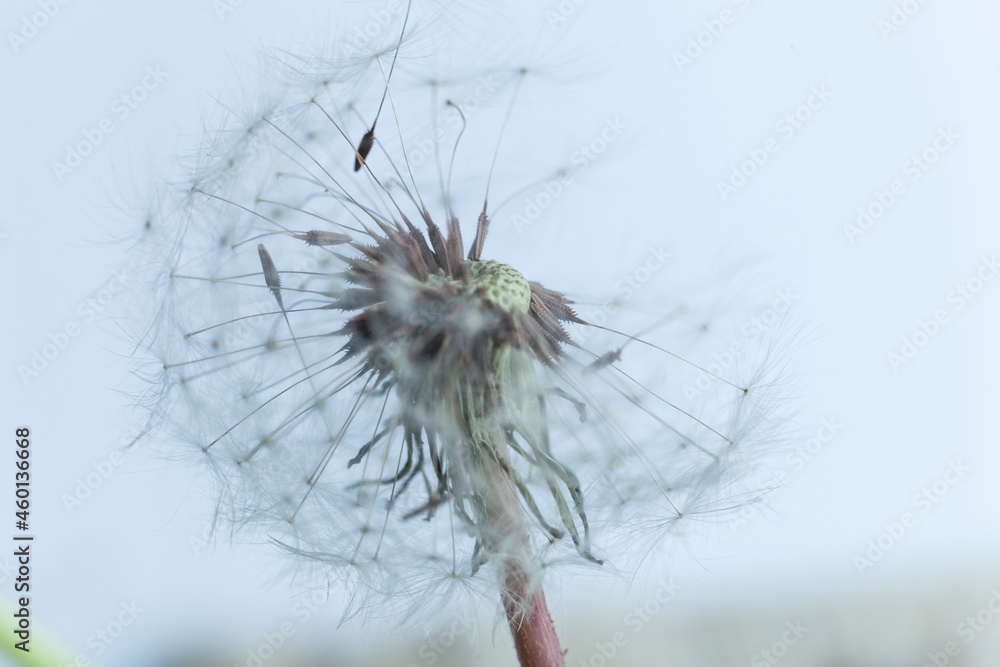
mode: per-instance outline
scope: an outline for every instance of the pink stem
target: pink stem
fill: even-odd
[[[528,578],[520,564],[515,559],[509,559],[505,565],[504,589],[503,593],[504,607],[521,667],[565,667],[565,657],[548,610],[543,590],[538,586],[531,587]]]
[[[505,434],[488,415],[469,410],[474,416],[466,420],[474,447],[456,450],[465,456],[465,469],[477,471],[470,477],[475,481],[469,484],[477,489],[478,519],[484,546],[488,554],[500,569],[503,605],[521,667],[565,667],[565,657],[548,610],[544,594],[537,577],[531,576],[537,569],[528,534],[518,493],[507,471],[510,465],[505,443]],[[481,400],[474,392],[464,402],[470,406],[478,406]]]
[[[487,529],[485,535],[487,547],[497,559],[501,569],[503,605],[521,667],[565,667],[565,657],[548,610],[544,594],[539,581],[530,574],[537,566],[532,552],[517,493],[507,475],[502,473],[502,467],[495,461],[485,461],[481,463],[484,473],[484,485],[482,518]]]

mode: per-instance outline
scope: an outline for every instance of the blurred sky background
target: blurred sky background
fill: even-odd
[[[777,458],[781,487],[738,531],[725,522],[691,538],[634,583],[597,579],[551,592],[555,624],[570,637],[571,665],[590,657],[593,644],[670,575],[681,587],[661,618],[743,618],[765,613],[776,621],[753,646],[761,648],[782,637],[784,624],[811,612],[814,638],[833,609],[845,609],[839,636],[846,643],[878,600],[923,600],[929,611],[958,596],[939,621],[947,631],[988,603],[1000,581],[1000,500],[999,269],[1000,171],[998,5],[980,1],[803,3],[784,0],[660,4],[655,2],[505,2],[497,9],[451,7],[484,22],[580,50],[555,148],[589,141],[610,117],[628,124],[622,139],[525,233],[505,240],[494,230],[495,248],[542,247],[519,267],[532,277],[579,272],[578,292],[604,294],[656,244],[665,243],[709,280],[704,289],[727,288],[733,257],[751,257],[767,279],[737,286],[750,303],[726,315],[739,323],[784,288],[795,295],[794,313],[810,341],[794,355],[801,376],[792,450],[804,448],[832,419],[837,431],[802,466]],[[251,67],[262,48],[308,45],[369,21],[390,2],[187,0],[156,4],[110,0],[100,3],[9,0],[2,11],[0,143],[0,277],[4,328],[0,391],[6,447],[0,496],[12,519],[14,427],[32,427],[34,557],[32,583],[35,638],[57,648],[69,665],[76,655],[105,666],[148,665],[212,642],[232,649],[221,664],[245,664],[247,648],[289,617],[304,593],[275,578],[275,561],[268,549],[226,544],[199,548],[212,507],[199,472],[136,450],[115,454],[140,420],[128,399],[129,347],[115,321],[86,314],[105,305],[101,292],[143,279],[127,272],[128,234],[142,224],[152,187],[197,139],[222,96],[260,92]],[[400,630],[389,623],[335,629],[341,603],[335,595],[297,628],[294,651],[332,644],[346,655],[369,656],[422,640],[419,628]],[[898,644],[900,652],[875,665],[917,665],[949,636],[882,634],[870,640]],[[99,145],[71,173],[55,174],[52,164],[109,118]],[[69,327],[76,332],[34,378],[18,370]],[[134,604],[142,610],[109,646],[92,639]],[[112,471],[80,506],[65,507],[81,480],[98,470]],[[0,550],[0,600],[12,600],[11,549]],[[717,184],[756,156],[746,182],[723,197]],[[891,547],[861,574],[856,562],[880,538]],[[488,614],[478,645],[507,647],[506,629],[491,632]],[[127,114],[115,102],[145,80],[148,90]],[[898,539],[883,536],[908,511],[915,518]],[[402,647],[395,664],[431,664]],[[938,482],[929,509],[914,496]],[[856,226],[860,208],[874,213],[866,228]],[[636,653],[617,664],[654,664]],[[783,664],[807,663],[790,648]],[[729,664],[749,664],[757,648]],[[538,131],[523,118],[513,126]]]

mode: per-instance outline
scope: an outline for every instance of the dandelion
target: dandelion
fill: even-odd
[[[658,543],[688,519],[712,515],[758,489],[743,483],[750,455],[769,434],[769,375],[738,383],[645,337],[588,321],[564,293],[530,280],[509,262],[488,258],[488,235],[512,232],[494,225],[499,207],[490,197],[508,123],[523,88],[537,72],[528,66],[490,70],[501,104],[475,111],[457,101],[481,83],[474,76],[430,77],[405,56],[424,36],[408,8],[392,42],[367,58],[296,59],[273,103],[233,115],[199,162],[185,191],[147,224],[145,264],[158,268],[155,322],[143,339],[157,360],[155,415],[163,418],[167,435],[185,445],[215,473],[219,519],[267,538],[293,557],[320,566],[356,595],[348,614],[391,607],[393,598],[406,597],[419,609],[457,589],[496,585],[521,664],[542,667],[566,664],[540,585],[545,572],[558,562],[599,569],[629,528]],[[658,367],[629,366],[626,359],[640,347],[656,355]],[[682,326],[682,314],[669,314],[654,321],[656,331]],[[497,140],[484,153],[472,132],[492,131]],[[712,387],[687,401],[682,387]]]

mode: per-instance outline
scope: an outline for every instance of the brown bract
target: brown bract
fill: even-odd
[[[407,220],[404,225],[379,223],[383,235],[372,234],[374,244],[351,243],[361,256],[354,258],[338,255],[347,265],[346,280],[352,286],[336,296],[334,307],[346,311],[359,311],[336,333],[350,337],[344,348],[345,360],[365,357],[365,370],[381,369],[385,375],[391,372],[385,361],[405,351],[406,364],[446,364],[473,377],[483,377],[489,372],[489,351],[503,345],[530,350],[541,363],[548,364],[560,355],[562,346],[572,342],[562,323],[584,323],[575,313],[565,295],[530,281],[530,300],[528,309],[508,308],[490,295],[491,287],[503,291],[521,275],[511,267],[489,260],[465,259],[461,233],[457,220],[451,219],[446,236],[434,222],[426,218],[427,235]]]

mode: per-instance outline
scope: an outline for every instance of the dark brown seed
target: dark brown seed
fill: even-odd
[[[258,244],[258,251],[264,275],[266,285],[270,288],[280,308],[284,310],[280,289],[281,287],[279,275],[275,265],[269,253],[263,244]]]
[[[365,133],[356,151],[354,170],[356,172],[360,170],[373,146],[374,140],[374,124],[373,127]]]

